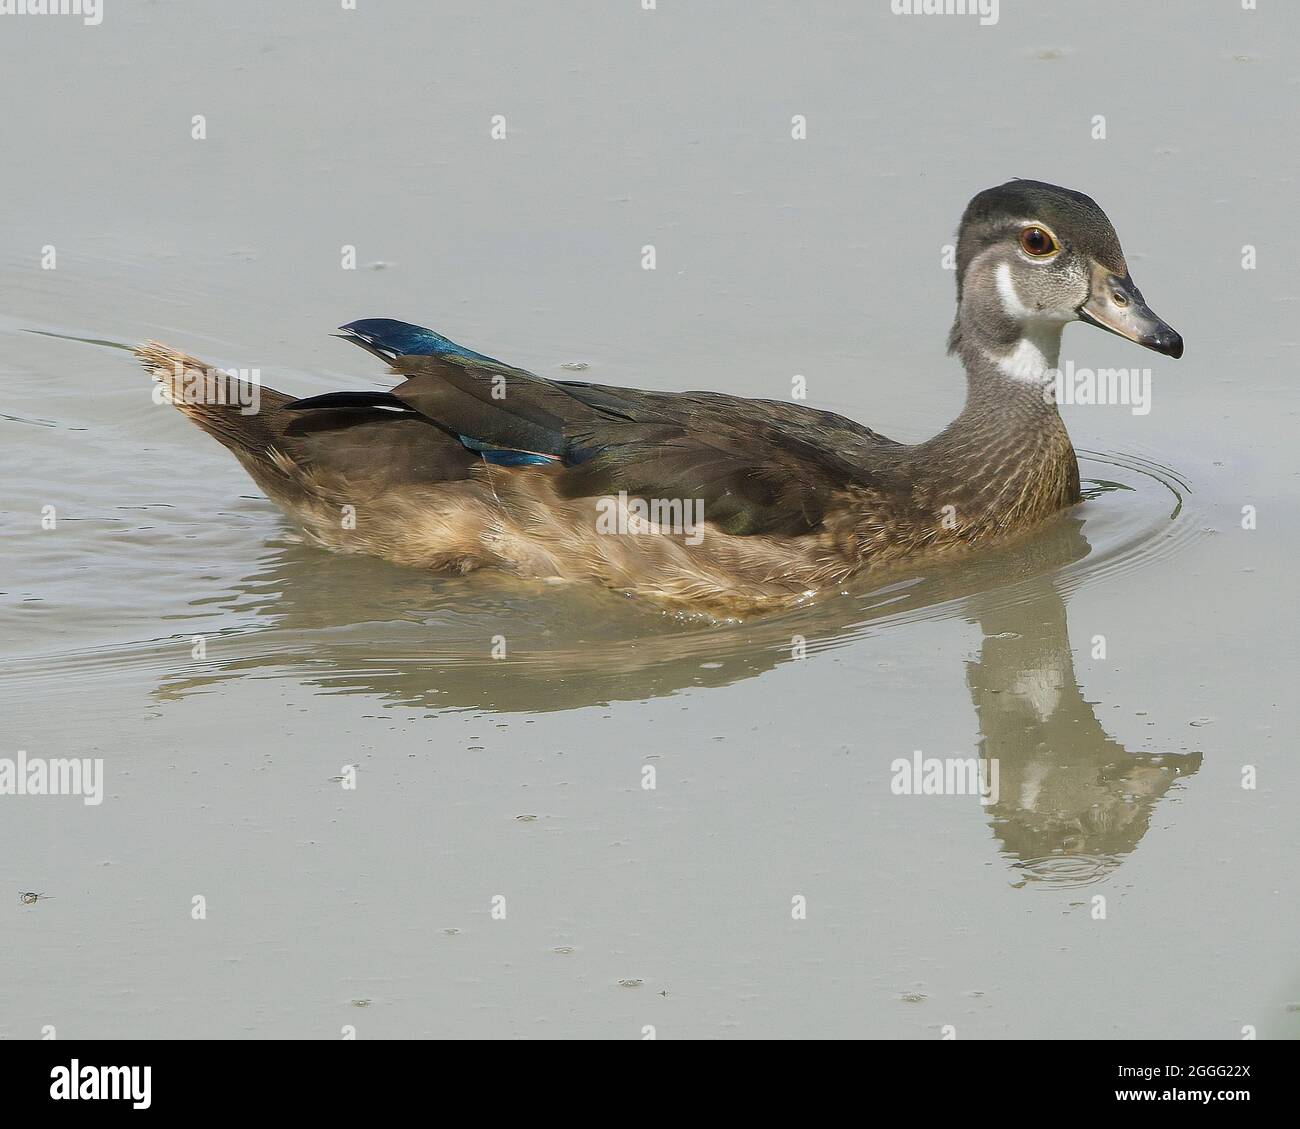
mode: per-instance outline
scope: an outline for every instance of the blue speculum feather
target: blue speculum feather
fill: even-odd
[[[525,452],[502,450],[479,450],[484,461],[492,465],[508,467],[554,465],[558,460],[552,457]]]
[[[560,461],[557,457],[536,453],[490,446],[464,435],[458,435],[459,440],[469,449],[482,455],[485,461],[493,465],[510,467],[536,465],[553,465]]]
[[[492,358],[466,348],[429,329],[392,319],[378,318],[355,321],[339,328],[398,356],[453,356],[496,363],[501,363]]]
[[[451,356],[500,364],[495,359],[468,349],[429,329],[400,321],[380,318],[355,321],[339,328],[394,356]],[[488,446],[468,436],[460,435],[459,439],[468,449],[478,452],[488,464],[506,467],[552,465],[560,461],[557,457],[532,452]]]

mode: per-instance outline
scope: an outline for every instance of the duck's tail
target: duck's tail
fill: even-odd
[[[156,341],[148,341],[134,348],[133,352],[158,384],[155,394],[158,402],[170,402],[201,428],[219,441],[244,462],[249,458],[265,463],[282,439],[286,416],[282,408],[293,398],[261,384],[257,370],[220,369]]]

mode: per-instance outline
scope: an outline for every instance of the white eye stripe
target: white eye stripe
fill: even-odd
[[[1015,287],[1011,274],[1010,264],[1006,262],[998,263],[995,273],[995,280],[999,296],[1006,314],[1016,321],[1024,321],[1036,313],[1023,303]]]
[[[1036,308],[1026,305],[1021,298],[1014,284],[1010,262],[999,262],[994,271],[995,285],[1004,311],[1009,318],[1022,323],[1030,321],[1047,322],[1064,322],[1074,320],[1076,316],[1074,308]]]

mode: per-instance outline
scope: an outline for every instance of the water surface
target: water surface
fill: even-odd
[[[313,1036],[643,1036],[725,1036],[1056,1037],[1297,1035],[1295,577],[1297,14],[1194,2],[1170,16],[1119,2],[1003,4],[999,23],[890,16],[888,4],[386,3],[109,3],[103,25],[6,17],[0,33],[10,191],[0,217],[0,755],[103,757],[106,799],[0,797],[0,922],[16,970],[0,984],[0,1036]],[[357,316],[405,317],[536,372],[612,383],[784,397],[800,373],[810,400],[911,442],[939,430],[961,406],[962,378],[943,350],[954,285],[941,253],[970,194],[1018,174],[1087,190],[1109,211],[1147,298],[1188,340],[1178,364],[1081,326],[1067,329],[1064,355],[1079,365],[1150,366],[1153,408],[1067,407],[1088,500],[1026,539],[971,561],[917,567],[802,609],[725,624],[672,615],[608,593],[479,577],[449,579],[306,548],[227,454],[165,405],[123,346],[153,337],[299,393],[383,383],[370,360],[327,334]],[[914,753],[997,760],[999,799],[893,794],[891,762]],[[808,140],[790,139],[791,115],[807,116]]]

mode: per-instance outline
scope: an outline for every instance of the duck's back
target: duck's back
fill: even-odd
[[[177,405],[234,452],[264,490],[296,518],[314,541],[335,549],[372,553],[401,563],[464,570],[495,564],[528,576],[598,579],[613,587],[708,602],[791,598],[843,578],[857,568],[847,502],[870,478],[871,454],[899,445],[845,417],[796,404],[706,392],[673,393],[546,379],[456,347],[420,355],[395,355],[366,341],[405,380],[391,391],[339,392],[297,400],[263,388],[263,411],[250,418],[215,405]],[[141,352],[155,374],[197,368],[201,362],[153,345]]]

